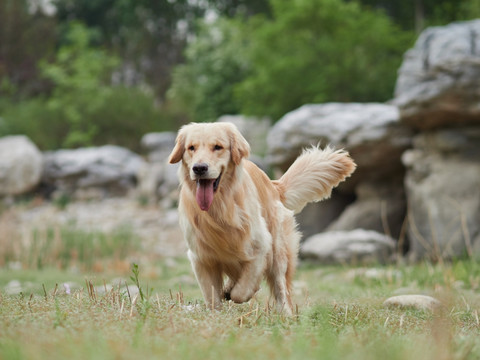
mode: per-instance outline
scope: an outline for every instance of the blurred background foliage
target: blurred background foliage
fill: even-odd
[[[480,0],[204,0],[0,0],[0,136],[22,133],[27,135],[42,149],[96,145],[111,143],[137,149],[140,137],[147,132],[172,130],[189,121],[211,121],[224,114],[244,114],[271,117],[274,122],[287,112],[307,103],[331,101],[385,101],[391,98],[398,68],[405,52],[425,27],[480,17]]]

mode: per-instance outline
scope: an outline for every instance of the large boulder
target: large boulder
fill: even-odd
[[[160,162],[165,163],[169,155],[175,144],[176,134],[175,132],[155,132],[153,133],[148,133],[143,136],[141,140],[141,145],[145,150],[148,154],[148,158],[149,162]]]
[[[388,236],[374,231],[369,231],[361,229],[357,229],[352,231],[338,231],[326,232],[309,237],[301,246],[299,254],[301,258],[316,261],[325,264],[345,264],[386,263],[393,260],[396,249],[396,245],[394,240]]]
[[[139,183],[137,189],[138,195],[146,200],[147,202],[159,200],[161,205],[168,208],[172,206],[177,202],[179,181],[177,175],[179,164],[167,164],[168,157],[172,150],[175,144],[176,132],[157,132],[155,133],[149,133],[144,135],[141,140],[141,144],[147,153],[148,162],[142,168],[139,174]]]
[[[51,187],[58,192],[70,195],[76,198],[124,195],[136,186],[138,174],[145,164],[144,160],[138,155],[125,148],[110,145],[99,147],[94,147],[69,150],[64,149],[45,153],[44,172],[42,180],[47,187]]]
[[[413,48],[405,54],[404,61],[400,69],[396,85],[394,103],[399,107],[402,119],[406,123],[415,128],[423,130],[455,125],[473,123],[480,124],[480,19],[466,22],[454,23],[447,26],[429,28],[422,32]]]
[[[375,231],[388,234],[394,238],[399,239],[403,236],[402,231],[406,213],[406,202],[404,190],[402,184],[398,181],[386,183],[362,183],[357,186],[356,191],[357,197],[355,201],[346,207],[339,217],[328,226],[327,231],[353,230],[359,228]]]
[[[296,219],[299,225],[299,229],[301,232],[304,239],[323,231],[328,228],[331,223],[340,216],[346,207],[354,201],[354,196],[346,194],[339,193],[334,190],[331,198],[330,199],[315,203],[309,203],[300,213],[296,215]],[[340,228],[339,230],[344,230]]]
[[[403,161],[408,170],[405,181],[408,203],[408,233],[410,241],[411,256],[416,259],[427,257],[435,260],[463,256],[467,254],[480,256],[480,127],[433,131],[420,134],[414,140],[414,148],[406,152],[403,157]]]
[[[21,194],[32,190],[39,182],[41,177],[42,171],[43,156],[36,146],[25,136],[9,136],[0,138],[0,196],[12,196]]]
[[[331,144],[338,148],[346,148],[357,163],[358,167],[352,178],[341,184],[341,189],[352,189],[357,182],[362,181],[386,180],[403,176],[404,170],[400,160],[402,152],[411,145],[411,131],[400,124],[399,112],[396,106],[386,104],[372,103],[363,104],[357,103],[329,103],[325,104],[306,105],[287,114],[274,125],[268,136],[268,159],[271,164],[281,168],[284,172],[301,152],[302,148],[319,144],[324,145]]]
[[[251,148],[251,152],[254,157],[254,161],[258,157],[263,157],[267,150],[266,138],[271,126],[271,122],[269,118],[263,118],[249,117],[241,115],[223,115],[216,121],[221,122],[229,122],[234,124],[239,130],[249,143]]]

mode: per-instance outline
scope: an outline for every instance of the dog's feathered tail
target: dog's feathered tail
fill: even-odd
[[[329,146],[322,150],[318,147],[312,147],[304,150],[287,171],[279,180],[273,181],[279,191],[281,199],[284,205],[298,214],[305,206],[308,202],[316,202],[326,198],[330,197],[332,189],[352,174],[357,166],[347,152],[343,150],[335,150]]]

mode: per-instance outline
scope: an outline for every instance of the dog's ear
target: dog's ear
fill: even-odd
[[[185,149],[185,135],[184,130],[182,127],[177,135],[175,145],[169,157],[168,162],[171,164],[177,163],[182,160]]]
[[[250,146],[246,140],[237,128],[232,124],[228,124],[228,130],[230,142],[230,148],[232,160],[235,165],[239,165],[243,158],[247,158],[250,154]]]

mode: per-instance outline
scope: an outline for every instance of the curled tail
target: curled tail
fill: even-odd
[[[273,182],[280,194],[282,202],[287,208],[299,213],[305,206],[308,202],[316,202],[329,197],[333,188],[352,174],[357,166],[347,152],[343,150],[335,150],[331,147],[327,147],[322,150],[318,147],[312,147],[303,151],[302,155],[300,155],[281,178]]]

